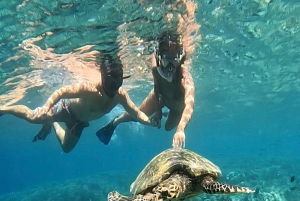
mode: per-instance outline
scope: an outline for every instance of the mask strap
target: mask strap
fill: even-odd
[[[180,58],[179,56],[180,62],[182,60],[185,55],[185,52],[183,46],[180,52]]]

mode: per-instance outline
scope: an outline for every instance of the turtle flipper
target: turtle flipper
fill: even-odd
[[[120,194],[116,191],[113,191],[109,193],[107,199],[109,201],[134,201],[134,198],[128,197],[129,196],[124,196]]]
[[[113,191],[108,194],[108,201],[163,201],[163,199],[158,199],[158,197],[154,194],[149,193],[145,195],[137,195],[129,197],[130,196],[124,196],[120,194],[116,191]]]
[[[242,193],[253,193],[256,191],[251,189],[250,189],[246,187],[232,186],[234,185],[225,184],[214,181],[203,185],[203,190],[205,193],[212,194],[225,194]]]
[[[152,197],[156,198],[156,200],[160,201],[167,200],[171,200],[176,198],[180,198],[184,197],[185,193],[190,190],[191,185],[191,181],[188,177],[187,175],[181,174],[173,174],[167,179],[158,184],[152,191],[153,191]]]

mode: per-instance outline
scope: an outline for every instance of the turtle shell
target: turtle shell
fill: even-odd
[[[172,149],[174,148],[163,151],[152,159],[141,172],[133,183],[131,184],[130,191],[133,195],[142,194],[151,189],[174,173],[179,172],[183,173],[187,175],[192,178],[195,178],[205,174],[209,174],[217,180],[221,175],[221,171],[218,166],[215,165],[211,162],[205,158],[189,150],[185,149]]]

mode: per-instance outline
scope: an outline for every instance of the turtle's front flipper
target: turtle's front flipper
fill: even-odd
[[[158,199],[158,198],[155,194],[151,194],[149,193],[145,195],[137,195],[129,197],[128,196],[124,196],[120,194],[116,191],[113,191],[108,194],[108,201],[162,201],[162,199]]]
[[[129,197],[125,196],[124,196],[120,194],[116,191],[113,191],[109,193],[107,199],[109,201],[132,201],[135,200]]]
[[[186,197],[185,193],[186,194],[192,189],[188,189],[191,187],[191,181],[188,177],[187,175],[181,174],[175,174],[173,175],[172,175],[167,179],[158,184],[154,189],[153,187],[153,195],[156,195],[158,201],[170,200],[175,198],[179,198]]]
[[[212,194],[224,194],[243,193],[253,193],[256,191],[245,187],[234,186],[232,185],[220,183],[216,181],[213,181],[211,177],[205,177],[202,183],[203,190],[205,193]]]

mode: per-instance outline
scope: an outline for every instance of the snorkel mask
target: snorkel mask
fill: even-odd
[[[122,85],[123,83],[123,79],[129,78],[131,76],[123,76],[123,69],[121,64],[116,64],[118,63],[111,64],[107,63],[101,68],[102,80],[102,86],[106,94],[111,98],[113,98],[117,93],[119,89]]]
[[[156,53],[157,66],[157,70],[160,76],[169,82],[173,82],[172,81],[178,67],[179,68],[180,67],[183,61],[185,54],[182,44],[181,36],[177,34],[170,35],[164,36],[163,36],[159,42]]]

